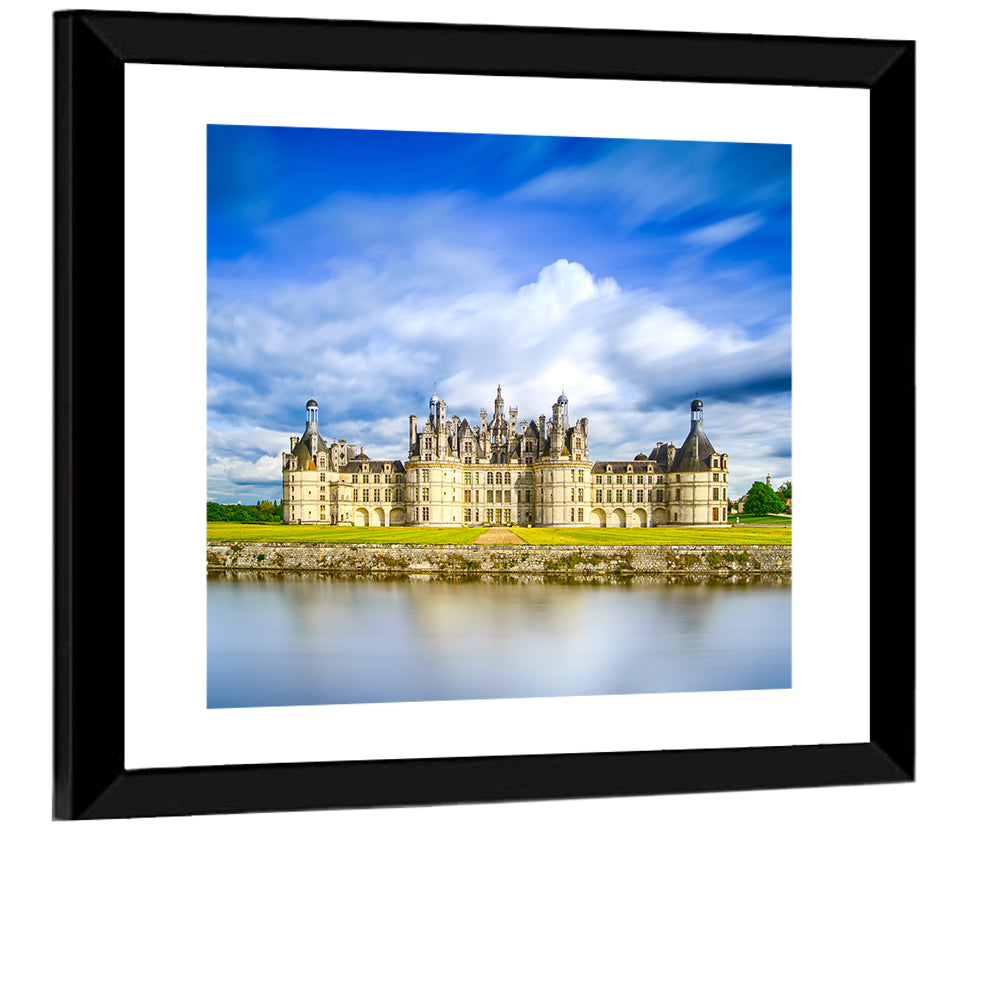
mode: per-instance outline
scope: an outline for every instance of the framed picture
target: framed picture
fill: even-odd
[[[637,795],[911,781],[914,773],[914,43],[893,41],[88,12],[56,14],[55,818],[74,819]],[[873,601],[870,527],[875,510],[893,524],[892,599]],[[891,469],[891,492],[879,497],[874,475]],[[791,503],[795,511],[795,589],[791,589]],[[208,455],[208,549],[203,520]]]

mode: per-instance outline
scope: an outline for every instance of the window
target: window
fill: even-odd
[[[471,522],[471,517],[472,513],[470,508],[465,508],[463,512],[463,518],[465,522]]]
[[[494,519],[494,512],[492,508],[487,510],[487,523],[493,523]]]
[[[712,521],[719,521],[719,512],[718,508],[713,508],[712,515]]]
[[[381,482],[381,477],[379,474],[375,474],[373,478],[373,482],[377,484]]]
[[[644,491],[640,489],[636,493],[636,499],[638,503],[644,503]]]
[[[422,521],[429,521],[429,508],[423,506],[422,511]]]
[[[464,490],[464,496],[463,498],[466,503],[471,503],[472,496],[471,498],[472,491],[467,489],[468,490]]]
[[[490,471],[487,475],[487,484],[492,485],[494,481],[493,473]],[[489,495],[488,498],[489,500]]]
[[[429,482],[429,470],[422,470],[422,482]]]
[[[356,488],[352,491],[353,495],[353,498],[352,498],[355,503],[358,501],[359,496],[359,492]]]
[[[718,483],[719,479],[719,473],[713,473],[713,481]]]
[[[571,522],[575,522],[575,510],[574,508],[570,508],[570,512]]]
[[[504,503],[510,503],[511,497],[511,490],[504,490]],[[508,479],[509,482],[509,476]]]
[[[603,476],[601,475],[597,475],[595,480],[596,484],[601,485],[603,482]]]
[[[619,489],[615,491],[615,502],[620,503],[622,502],[622,490]]]
[[[511,476],[509,472],[504,473],[504,484],[508,486],[511,482]]]
[[[486,503],[494,503],[494,490],[486,490]],[[490,477],[487,482],[491,481]]]
[[[358,475],[356,474],[352,474],[352,483],[356,484],[358,481]]]
[[[713,467],[718,469],[719,465],[719,460],[720,459],[717,458],[713,459]]]
[[[429,501],[429,487],[423,487],[421,493],[422,493],[421,497],[422,501],[426,502]]]
[[[617,485],[621,485],[622,483],[622,476],[618,474],[615,478],[615,481]]]
[[[366,503],[369,502],[369,496],[370,492],[367,488],[362,491],[362,502]]]
[[[664,497],[664,492],[662,489],[656,491],[656,499],[658,502],[662,502]]]
[[[633,482],[633,476],[630,475],[626,477],[627,484],[631,485]]]
[[[630,505],[633,501],[633,492],[631,489],[627,490],[627,501]]]
[[[578,521],[582,522],[583,520],[583,510],[582,508],[578,508]]]
[[[719,488],[715,487],[712,491],[712,497],[713,501],[719,501]]]
[[[603,489],[596,489],[596,502],[600,504],[603,502]]]
[[[325,482],[325,473],[321,473],[319,477],[320,482]]]
[[[464,483],[467,485],[471,485],[472,480],[472,476],[471,472],[464,472]]]

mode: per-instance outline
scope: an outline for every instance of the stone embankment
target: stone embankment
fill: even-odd
[[[661,546],[648,545],[598,546],[327,544],[233,542],[207,544],[207,570],[317,571],[348,575],[506,575],[598,577],[649,576],[722,576],[757,574],[791,575],[791,546],[717,545]]]

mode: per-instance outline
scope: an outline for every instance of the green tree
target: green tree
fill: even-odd
[[[229,504],[221,504],[211,501],[207,501],[207,520],[244,523],[282,523],[283,517],[282,500],[274,501],[257,501],[255,505]]]
[[[750,515],[763,515],[783,512],[785,508],[784,500],[778,496],[772,488],[763,482],[755,481],[749,490],[744,503],[744,513]]]
[[[790,480],[781,484],[778,488],[776,492],[779,496],[786,500],[792,499],[792,484]]]

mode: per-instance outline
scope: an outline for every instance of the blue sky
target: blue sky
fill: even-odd
[[[208,497],[222,502],[249,502],[280,496],[280,454],[304,427],[306,398],[316,396],[323,435],[363,446],[370,457],[406,459],[409,413],[423,418],[434,390],[455,413],[477,423],[481,406],[491,410],[497,382],[522,419],[549,413],[560,391],[568,395],[571,420],[590,417],[591,460],[624,459],[687,435],[690,398],[698,391],[705,402],[705,429],[716,448],[729,454],[732,496],[769,473],[776,483],[791,476],[791,146],[778,145],[209,125],[208,130]]]

